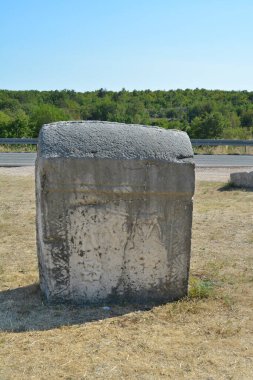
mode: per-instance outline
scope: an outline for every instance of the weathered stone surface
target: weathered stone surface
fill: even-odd
[[[125,300],[141,302],[153,301],[157,302],[178,299],[187,293],[190,252],[192,213],[192,198],[194,190],[194,169],[192,148],[189,138],[184,132],[165,130],[159,128],[103,122],[62,122],[45,125],[40,132],[36,170],[37,216],[37,241],[41,289],[49,301],[68,301],[80,303],[93,303]]]
[[[231,173],[230,176],[230,180],[233,184],[234,185],[240,187],[253,188],[253,171],[249,172],[245,172]]]

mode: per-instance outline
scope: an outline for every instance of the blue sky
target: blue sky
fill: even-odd
[[[253,0],[88,0],[0,0],[0,89],[36,89],[40,90],[61,89],[73,89],[77,91],[88,91],[103,88],[110,90],[156,89],[197,88],[236,90],[253,90]]]

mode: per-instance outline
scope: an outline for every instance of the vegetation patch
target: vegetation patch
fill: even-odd
[[[9,152],[26,152],[30,153],[31,152],[35,152],[37,151],[37,147],[36,145],[26,144],[0,144],[0,152],[4,152],[8,153]]]
[[[127,91],[123,89],[117,92],[101,89],[96,91],[80,93],[71,90],[55,91],[18,91],[0,90],[0,137],[37,137],[40,129],[43,124],[56,121],[71,120],[97,120],[154,125],[168,129],[179,129],[187,132],[191,138],[212,139],[216,138],[237,139],[251,139],[253,134],[253,92],[241,91],[227,91],[196,89],[161,91]]]
[[[200,279],[195,277],[191,277],[189,283],[188,298],[193,299],[195,298],[200,299],[207,298],[214,294],[214,285],[212,281],[207,279]]]

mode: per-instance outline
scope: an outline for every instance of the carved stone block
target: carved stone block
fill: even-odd
[[[41,289],[48,301],[68,301],[78,303],[118,302],[125,300],[136,302],[162,302],[177,299],[187,294],[191,238],[192,208],[192,198],[194,191],[194,173],[193,154],[190,141],[186,133],[146,126],[90,121],[84,122],[61,122],[45,125],[40,131],[36,169],[37,223],[37,242]]]

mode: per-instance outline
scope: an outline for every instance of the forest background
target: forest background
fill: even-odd
[[[0,90],[0,138],[8,138],[37,137],[40,129],[43,124],[56,121],[71,120],[98,120],[155,125],[167,129],[179,129],[187,132],[191,138],[206,138],[251,139],[253,135],[253,92],[245,91],[228,91],[197,89],[193,90],[189,89],[184,90],[156,91],[147,90],[141,91],[128,91],[124,89],[118,92],[101,89],[96,91],[86,92],[77,92],[73,90],[51,91],[22,91]]]

